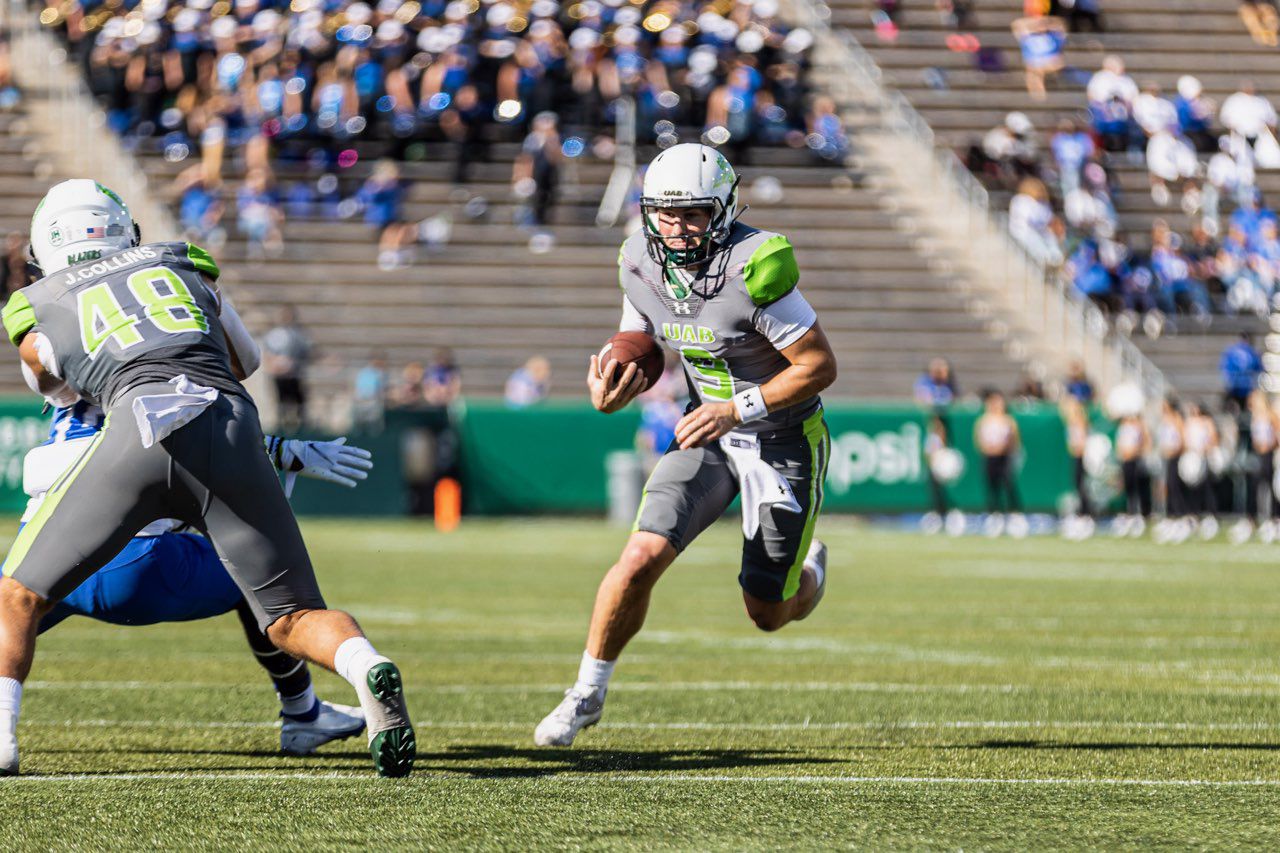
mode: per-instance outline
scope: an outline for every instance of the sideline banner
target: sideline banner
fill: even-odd
[[[464,500],[468,513],[509,514],[552,512],[604,512],[606,504],[605,458],[610,452],[632,448],[640,414],[634,407],[608,417],[583,404],[552,402],[521,410],[508,409],[501,402],[469,401],[460,420]],[[887,512],[923,511],[932,507],[923,453],[928,413],[912,404],[844,404],[837,402],[825,408],[832,448],[826,486],[826,508],[834,511]],[[1025,451],[1016,481],[1026,508],[1032,511],[1056,511],[1058,499],[1073,489],[1063,426],[1055,406],[1041,404],[1012,410],[1022,432]],[[983,462],[973,447],[973,427],[981,409],[974,405],[953,407],[947,415],[950,443],[967,458],[963,477],[946,489],[950,503],[968,511],[986,506]]]

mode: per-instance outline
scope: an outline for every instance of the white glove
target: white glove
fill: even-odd
[[[296,477],[300,475],[335,483],[352,489],[368,477],[368,472],[373,466],[371,453],[361,448],[345,445],[346,436],[327,442],[316,441],[286,440],[271,435],[267,440],[268,455],[277,468],[286,473],[285,484],[286,497],[291,494]]]

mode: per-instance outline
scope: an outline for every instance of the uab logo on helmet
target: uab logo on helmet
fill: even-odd
[[[61,228],[57,226],[53,226],[49,232],[49,239],[52,246],[57,247],[62,245],[66,239]]]

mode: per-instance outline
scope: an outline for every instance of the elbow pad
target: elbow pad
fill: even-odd
[[[80,398],[77,392],[64,380],[56,379],[56,384],[42,390],[37,376],[25,362],[20,362],[21,372],[29,388],[36,393],[41,395],[52,405],[59,408],[69,407],[78,402]]]

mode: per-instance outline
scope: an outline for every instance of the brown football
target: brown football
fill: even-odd
[[[599,370],[603,371],[610,359],[619,361],[618,376],[628,363],[637,363],[637,369],[647,377],[648,387],[652,387],[662,375],[664,368],[664,358],[661,348],[653,337],[643,332],[633,331],[623,331],[615,334],[600,350],[598,359]]]

